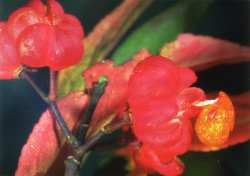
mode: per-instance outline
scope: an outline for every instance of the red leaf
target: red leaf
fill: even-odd
[[[175,41],[164,46],[161,51],[161,55],[169,58],[181,65],[194,68],[199,70],[224,63],[237,63],[245,61],[250,61],[250,47],[245,47],[235,43],[229,41],[218,39],[211,37],[198,35],[188,34],[181,34]]]
[[[197,138],[194,139],[192,145],[191,150],[196,151],[204,151],[202,152],[214,151],[226,148],[230,146],[245,142],[249,140],[250,138],[250,92],[246,92],[237,96],[232,96],[232,100],[235,108],[236,116],[236,122],[235,127],[231,134],[229,139],[223,146],[219,147],[212,147],[201,144]]]
[[[56,126],[50,113],[47,109],[41,116],[39,122],[35,126],[22,150],[20,158],[19,157],[18,167],[15,174],[17,176],[30,176],[45,175],[50,167],[52,165],[65,141],[64,141],[61,133],[58,126]],[[85,106],[87,102],[87,96],[80,93],[73,93],[59,101],[58,105],[63,116],[69,128],[72,130],[79,118],[81,113]]]

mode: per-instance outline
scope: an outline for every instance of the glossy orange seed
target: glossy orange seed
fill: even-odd
[[[207,105],[203,107],[195,123],[195,130],[198,137],[201,142],[206,145],[213,146],[220,146],[224,144],[227,140],[229,137],[231,131],[233,130],[235,121],[235,114],[233,105],[229,97],[226,93],[222,92],[220,92],[217,101],[213,104]]]

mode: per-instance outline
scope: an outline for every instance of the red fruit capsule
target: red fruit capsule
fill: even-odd
[[[43,4],[40,0],[32,0],[27,6],[19,9],[11,15],[8,21],[8,28],[10,32],[14,37],[16,39],[18,56],[20,59],[21,64],[34,68],[46,67],[46,66],[53,70],[60,70],[78,63],[82,57],[83,53],[83,41],[84,33],[81,25],[77,18],[69,14],[65,14],[60,4],[55,0],[49,0],[47,5]]]
[[[192,140],[192,128],[190,118],[196,111],[192,108],[192,104],[204,97],[203,91],[196,88],[187,88],[196,81],[196,76],[191,69],[179,67],[173,62],[166,58],[159,56],[153,56],[148,58],[147,58],[137,65],[130,79],[128,87],[128,101],[130,109],[132,113],[132,128],[134,133],[138,140],[142,143],[143,147],[139,151],[137,158],[138,163],[147,169],[158,172],[164,175],[171,176],[176,176],[181,174],[183,170],[183,166],[175,157],[188,151]]]

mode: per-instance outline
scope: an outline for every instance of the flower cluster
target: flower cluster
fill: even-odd
[[[0,35],[1,41],[0,56],[1,78],[6,79],[15,78],[17,75],[16,70],[22,65],[34,68],[44,67],[47,66],[53,70],[60,70],[75,64],[79,62],[83,53],[83,45],[82,40],[84,36],[83,30],[81,25],[77,18],[71,15],[66,13],[58,2],[54,0],[49,0],[47,5],[45,5],[39,0],[32,0],[25,6],[12,13],[6,22],[2,22],[0,26]]]

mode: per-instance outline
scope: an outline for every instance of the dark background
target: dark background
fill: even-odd
[[[13,175],[21,149],[38,118],[41,113],[45,110],[46,106],[25,81],[17,80],[12,80],[10,81],[0,81],[0,176],[7,175]],[[250,45],[250,25],[249,21],[250,15],[250,2],[247,0],[215,0],[197,26],[191,32],[201,34],[209,35],[236,42],[245,45]],[[190,168],[198,170],[192,174],[204,172],[209,169],[215,170],[213,175],[242,176],[250,175],[250,142],[218,152],[208,153],[191,153],[184,156],[184,160],[188,161],[188,173]],[[233,94],[248,90],[250,87],[250,67],[249,63],[242,63],[242,64],[222,66],[216,67],[200,73],[198,73],[199,79],[197,85],[208,91],[213,91],[224,90]],[[67,12],[73,13],[81,20],[84,25],[86,33],[89,33],[95,24],[106,14],[121,2],[120,0],[62,0],[61,2]],[[175,3],[175,1],[165,0],[155,0],[154,4],[150,7],[133,27],[130,31],[131,32],[150,18]],[[14,10],[27,2],[24,0],[0,0],[0,20],[6,20],[7,16]],[[95,173],[95,175],[121,175],[124,162],[116,158],[109,167],[105,167],[100,171]],[[34,78],[44,90],[48,90],[47,71],[48,70],[44,69],[35,74]],[[197,3],[201,3],[206,0],[197,0]]]

